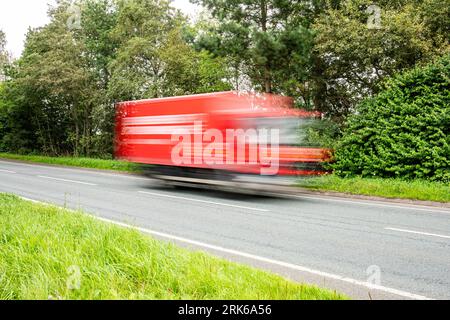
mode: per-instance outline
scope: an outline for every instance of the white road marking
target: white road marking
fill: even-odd
[[[416,205],[399,205],[383,203],[375,201],[359,201],[349,200],[337,199],[328,197],[316,196],[311,196],[295,195],[294,197],[302,199],[322,200],[326,201],[335,202],[355,204],[359,204],[371,206],[386,207],[391,208],[422,211],[433,212],[437,212],[450,214],[450,210],[443,209],[436,207],[436,208]]]
[[[23,197],[21,196],[20,198],[26,201],[32,202],[32,203],[44,205],[48,206],[49,204],[36,200],[31,199],[29,198]]]
[[[139,193],[158,197],[163,197],[167,198],[176,199],[194,202],[223,206],[236,208],[249,210],[263,212],[270,212],[270,210],[251,207],[242,206],[223,203],[208,201],[190,198],[175,196],[163,194],[153,193],[149,192],[139,191]]]
[[[16,174],[16,172],[8,170],[0,169],[1,174],[2,173],[5,173]]]
[[[129,229],[132,229],[153,236],[183,243],[228,254],[242,257],[257,261],[279,266],[298,271],[321,276],[327,278],[341,281],[355,285],[396,295],[411,299],[420,300],[434,300],[425,296],[419,295],[412,293],[357,280],[350,278],[316,270],[301,266],[275,260],[239,251],[208,244],[201,242],[184,238],[139,227],[134,226],[120,222],[90,214],[85,214],[95,219]],[[51,204],[22,197],[24,200],[48,206],[55,206]],[[66,208],[63,210],[74,211]]]
[[[437,234],[424,232],[408,230],[407,229],[391,228],[385,228],[385,230],[395,231],[399,232],[415,234],[429,236],[437,237],[441,238],[450,239],[450,236]]]
[[[90,183],[78,181],[73,180],[69,180],[65,179],[57,178],[46,176],[37,176],[40,178],[52,180],[64,182],[74,183],[79,184],[93,186],[97,186],[97,184]]]

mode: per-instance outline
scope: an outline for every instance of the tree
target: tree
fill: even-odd
[[[77,155],[88,153],[92,124],[90,115],[92,108],[92,95],[93,79],[87,67],[84,44],[76,38],[74,34],[66,25],[70,14],[67,8],[71,4],[67,1],[58,1],[57,6],[50,10],[51,23],[43,27],[29,32],[27,36],[24,52],[17,65],[17,72],[13,78],[14,87],[19,88],[25,105],[33,117],[33,121],[38,129],[39,141],[43,152],[55,155],[70,153]]]
[[[345,0],[337,4],[328,2],[326,9],[315,22],[313,26],[316,34],[314,53],[315,60],[312,77],[314,101],[316,108],[341,119],[353,111],[356,104],[365,98],[378,93],[384,80],[403,70],[412,68],[419,63],[425,63],[449,51],[448,28],[450,0],[443,0],[448,4],[443,6],[442,1],[433,0],[421,1],[411,0],[377,1],[377,6],[373,8],[371,0]],[[374,21],[380,25],[371,25]]]
[[[374,97],[364,100],[357,108],[358,112],[350,117],[343,138],[339,143],[336,153],[336,163],[334,167],[338,175],[361,175],[371,177],[385,177],[418,178],[450,182],[450,53],[441,59],[425,67],[418,67],[396,76],[386,82],[382,91]]]
[[[107,88],[111,77],[109,68],[109,64],[115,59],[119,45],[112,35],[113,30],[117,27],[118,9],[115,0],[86,0],[80,4],[81,10],[80,28],[77,32],[77,36],[84,44],[89,68],[93,70],[97,79],[99,87],[103,89]]]
[[[6,48],[6,37],[5,33],[1,30],[0,31],[0,82],[5,80],[5,68],[8,64],[10,60],[10,58]]]
[[[222,59],[213,57],[205,53],[195,51],[191,45],[184,40],[183,30],[188,21],[179,12],[170,6],[168,1],[131,0],[119,2],[118,8],[119,12],[117,25],[113,32],[115,40],[120,44],[116,59],[109,64],[112,75],[110,87],[110,95],[116,100],[130,100],[210,92],[218,89],[225,90],[230,88],[226,80],[227,76]],[[211,69],[205,71],[204,64],[208,64]]]
[[[15,64],[7,70],[7,80],[4,82],[0,82],[0,151],[18,153],[27,153],[39,150],[40,145],[37,133],[39,129],[35,126],[34,115],[26,101],[23,89],[17,82],[10,80],[15,76],[14,74],[17,70],[17,65]]]
[[[84,49],[86,60],[86,67],[89,72],[92,79],[90,94],[90,103],[92,107],[90,115],[91,121],[91,134],[86,142],[88,147],[86,151],[87,155],[106,157],[111,157],[113,150],[114,128],[115,108],[114,101],[109,94],[109,89],[111,82],[111,75],[110,64],[115,60],[119,45],[113,36],[113,30],[117,27],[118,13],[118,8],[115,0],[86,0],[80,4],[81,12],[80,28],[76,31],[75,35],[84,45]]]
[[[202,50],[197,52],[183,40],[181,30],[177,28],[172,31],[168,36],[165,45],[161,48],[160,57],[164,69],[162,81],[163,96],[172,96],[201,93],[205,93],[230,90],[231,86],[228,81],[229,75],[226,68],[225,60],[220,57],[216,58],[206,51]]]
[[[169,6],[169,2],[164,0],[147,1],[143,0],[124,0],[118,2],[118,23],[113,32],[114,39],[119,43],[120,47],[117,53],[117,57],[110,65],[112,76],[110,88],[110,93],[114,99],[134,100],[133,99],[160,97],[163,95],[162,89],[163,65],[160,57],[162,48],[167,40],[169,34],[176,26],[180,18],[174,9]]]
[[[308,5],[312,1],[264,0],[232,0],[228,1],[212,0],[193,0],[192,2],[201,4],[210,10],[213,17],[219,21],[218,25],[212,27],[201,35],[198,40],[199,44],[216,55],[230,57],[239,66],[244,65],[247,73],[256,88],[268,92],[293,92],[297,90],[298,84],[304,81],[307,74],[310,49],[312,45],[312,35],[308,27],[310,23]]]
[[[228,68],[228,62],[226,59],[219,57],[214,57],[209,51],[203,50],[196,53],[196,61],[195,70],[198,74],[198,81],[194,93],[203,93],[227,91],[232,90],[232,76]]]

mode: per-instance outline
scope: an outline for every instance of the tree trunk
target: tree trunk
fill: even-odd
[[[75,151],[74,153],[75,157],[79,157],[79,148],[80,132],[79,125],[77,121],[75,123],[76,138],[75,139]]]
[[[265,92],[268,93],[272,93],[272,82],[271,78],[270,69],[267,65],[265,68],[264,74],[264,78]]]
[[[74,152],[74,156],[77,157],[79,156],[79,152],[80,132],[79,119],[77,111],[77,106],[76,104],[72,104],[72,112],[75,130],[75,137]]]
[[[270,66],[270,62],[268,61],[267,61],[265,66],[264,67],[264,84],[265,92],[268,93],[272,93],[272,83]],[[268,14],[267,1],[268,0],[261,0],[261,28],[264,33],[268,33],[267,32]]]

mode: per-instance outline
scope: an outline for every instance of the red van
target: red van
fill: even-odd
[[[140,164],[148,176],[167,181],[201,184],[232,185],[248,182],[277,183],[284,177],[307,176],[323,174],[322,164],[329,159],[329,150],[318,148],[302,147],[301,143],[304,125],[322,117],[320,113],[305,111],[293,108],[293,100],[286,97],[264,94],[227,92],[124,102],[117,104],[116,129],[116,158]]]

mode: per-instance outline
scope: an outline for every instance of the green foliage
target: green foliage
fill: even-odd
[[[335,169],[337,174],[344,176],[356,174],[364,176],[389,177],[402,177],[406,179],[418,178],[450,182],[450,54],[432,64],[421,68],[417,68],[396,76],[385,84],[385,89],[376,96],[363,102],[357,109],[357,114],[350,117],[342,140],[337,148]]]
[[[5,80],[5,68],[8,64],[10,59],[9,60],[9,55],[6,49],[6,37],[5,33],[1,30],[0,31],[0,82]]]
[[[316,108],[342,120],[345,116],[354,111],[354,107],[363,99],[379,92],[382,82],[400,71],[412,68],[419,63],[429,62],[450,50],[448,31],[450,18],[450,0],[436,0],[418,1],[414,0],[380,1],[375,2],[380,9],[379,28],[369,28],[368,24],[374,11],[365,11],[374,2],[370,0],[344,0],[337,6],[328,5],[326,10],[315,21],[313,26],[316,36],[314,49],[316,58],[313,69],[313,92]]]
[[[340,128],[338,124],[328,119],[321,120],[313,120],[309,125],[305,126],[300,130],[305,137],[303,141],[302,146],[307,146],[320,147],[330,149],[335,149],[341,134]]]
[[[131,173],[139,173],[140,171],[139,165],[128,162],[116,160],[108,159],[87,158],[71,157],[52,157],[37,155],[28,155],[5,153],[0,153],[0,159],[16,160],[18,161],[36,163],[53,165],[84,168],[100,170],[117,171]]]
[[[146,98],[153,98],[210,92],[219,89],[231,89],[226,82],[226,67],[220,59],[216,59],[207,54],[197,51],[185,41],[182,31],[187,22],[179,13],[169,6],[169,1],[119,1],[119,9],[118,23],[113,32],[114,39],[120,44],[116,58],[110,65],[112,77],[108,93],[116,100],[130,100]],[[205,63],[212,69],[205,70]]]
[[[195,93],[199,93],[218,92],[232,90],[233,88],[230,83],[231,83],[231,77],[230,73],[227,69],[227,59],[219,57],[215,57],[209,52],[205,50],[201,50],[200,52],[196,52],[196,56],[197,62],[196,67],[196,71],[198,74],[198,83],[195,89]]]
[[[206,27],[196,41],[197,45],[210,51],[217,55],[230,58],[237,67],[245,66],[243,71],[250,79],[255,89],[267,92],[283,92],[289,94],[295,92],[298,86],[306,78],[312,43],[312,34],[307,27],[309,19],[301,19],[307,8],[306,1],[252,0],[235,0],[229,1],[207,0],[196,0],[195,2],[203,5],[210,10],[212,15],[219,23],[213,23]]]
[[[150,1],[132,0],[130,1],[118,1],[118,22],[112,33],[113,39],[120,44],[117,53],[117,58],[109,64],[112,76],[109,92],[113,99],[117,101],[124,100],[132,100],[136,99],[162,97],[163,93],[164,66],[161,57],[161,53],[165,48],[169,36],[181,22],[181,17],[176,15],[169,5],[168,1]]]
[[[250,80],[250,89],[279,93],[294,97],[298,106],[325,112],[340,124],[362,99],[377,93],[383,81],[396,73],[413,67],[419,63],[426,63],[450,50],[449,40],[450,0],[398,0],[394,1],[382,0],[375,2],[380,9],[380,28],[371,29],[368,24],[374,11],[367,11],[373,0],[302,0],[296,1],[274,0],[234,0],[230,1],[208,0],[193,0],[193,2],[202,4],[210,10],[212,17],[199,26],[201,32],[191,40],[200,48],[205,48],[216,55],[226,57],[235,74],[235,87],[240,87],[239,79],[246,77]]]
[[[136,232],[98,221],[83,214],[54,207],[27,202],[12,196],[0,194],[0,299],[5,300],[35,299],[39,300],[58,299],[86,300],[131,299],[158,299],[162,300],[179,299],[217,299],[221,300],[234,299],[244,300],[263,299],[285,300],[346,299],[345,296],[315,287],[293,283],[275,275],[213,257],[202,253],[190,252],[170,244],[160,242]]]
[[[329,191],[357,195],[371,196],[395,199],[402,199],[439,202],[444,203],[450,203],[450,185],[447,183],[423,180],[406,180],[391,178],[374,178],[352,177],[343,178],[335,175],[328,175],[315,178],[303,179],[297,184],[300,187],[318,191]]]
[[[22,154],[32,152],[36,146],[36,142],[38,141],[38,137],[36,134],[37,129],[35,126],[32,115],[27,107],[24,107],[23,102],[21,88],[9,82],[0,83],[0,152],[3,151],[13,152]]]

